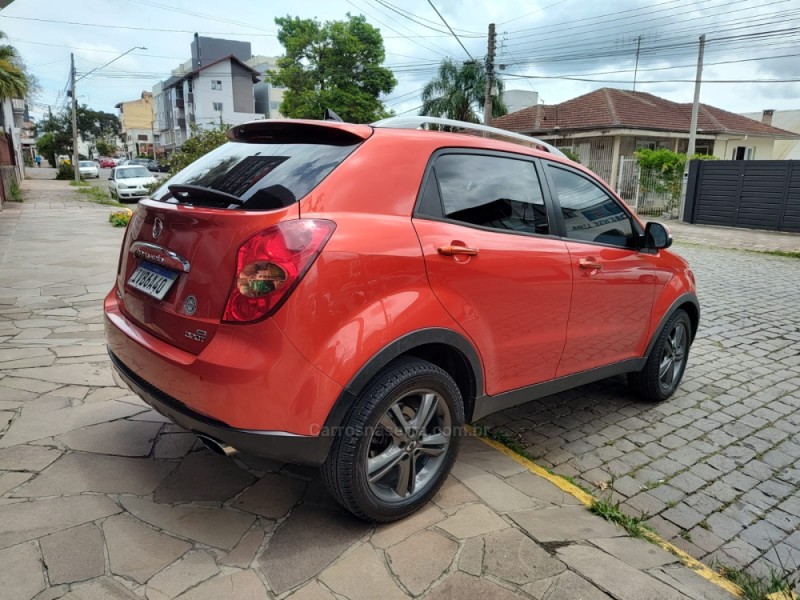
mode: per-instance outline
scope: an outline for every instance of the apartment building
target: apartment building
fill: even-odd
[[[130,157],[135,157],[141,155],[150,155],[153,149],[154,137],[154,101],[152,92],[143,91],[139,99],[119,103],[115,105],[119,112],[119,117],[121,124],[121,138],[126,154]]]
[[[172,76],[153,87],[156,129],[158,137],[157,151],[170,152],[180,147],[192,134],[194,128],[209,128],[219,124],[234,125],[266,117],[270,111],[256,109],[256,85],[260,80],[261,71],[250,64],[260,65],[258,61],[253,61],[250,43],[206,37],[195,35],[191,45],[191,58],[172,72]],[[261,103],[258,108],[270,107]]]
[[[282,119],[286,117],[280,112],[280,108],[283,98],[285,88],[281,86],[275,86],[262,77],[263,80],[254,86],[255,110],[258,113],[263,113],[267,119]],[[252,57],[245,62],[251,67],[262,74],[272,71],[277,70],[277,58],[258,55]]]

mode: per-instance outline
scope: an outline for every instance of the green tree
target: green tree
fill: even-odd
[[[669,198],[668,209],[674,209],[680,200],[684,173],[687,157],[686,153],[678,153],[665,149],[645,149],[637,150],[635,155],[640,171],[640,184],[643,191],[668,194]],[[695,154],[689,160],[716,160],[716,156]]]
[[[99,155],[102,156],[113,156],[117,151],[117,147],[112,143],[106,139],[101,139],[95,140],[95,146]]]
[[[37,147],[40,153],[54,165],[56,156],[64,154],[72,156],[72,134],[71,111],[66,109],[55,115],[51,114],[40,120],[36,127],[37,138]],[[119,135],[121,128],[120,122],[116,115],[91,109],[84,105],[77,107],[76,117],[78,132],[83,140],[94,142],[98,147],[98,153],[107,154],[99,149],[102,144]],[[46,137],[42,134],[51,134]]]
[[[182,145],[171,157],[169,161],[170,171],[170,175],[175,174],[190,164],[216,148],[222,145],[228,141],[226,134],[229,126],[224,124],[222,124],[210,129],[200,129],[195,126],[191,127],[193,135],[186,140]]]
[[[278,71],[266,75],[273,84],[287,87],[280,110],[288,118],[322,119],[326,107],[332,109],[346,121],[358,123],[369,123],[388,114],[378,96],[390,93],[396,85],[396,79],[390,70],[382,66],[385,56],[383,41],[380,31],[367,23],[365,17],[348,15],[347,21],[328,21],[323,24],[316,20],[291,17],[276,18],[275,23],[279,26],[278,39],[285,48],[285,55],[277,60]]]
[[[25,98],[29,89],[29,83],[24,66],[16,50],[13,46],[6,44],[0,44],[0,99],[17,98]],[[6,39],[6,34],[0,31],[0,40]]]
[[[480,63],[470,61],[460,65],[446,57],[441,63],[436,77],[426,84],[422,92],[423,105],[419,115],[447,118],[476,123],[481,121],[478,115],[483,113],[486,78],[485,67]],[[492,116],[497,117],[507,114],[507,109],[500,96],[503,91],[503,82],[497,79],[497,94],[493,96]]]

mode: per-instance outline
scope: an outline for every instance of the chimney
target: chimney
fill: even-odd
[[[764,109],[762,115],[761,122],[766,125],[771,126],[772,124],[774,109]]]

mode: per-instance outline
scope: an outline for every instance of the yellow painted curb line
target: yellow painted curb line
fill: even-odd
[[[504,454],[523,466],[529,471],[545,479],[560,489],[582,502],[586,507],[590,507],[596,500],[593,496],[560,476],[552,473],[497,441],[478,435],[474,428],[467,426],[468,430],[481,441]],[[645,530],[642,536],[678,557],[681,563],[690,568],[705,579],[738,597],[742,597],[742,590],[737,586],[723,577],[712,569],[652,532]],[[776,596],[774,600],[783,600],[782,596]]]

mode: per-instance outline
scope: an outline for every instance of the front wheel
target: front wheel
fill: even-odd
[[[354,515],[369,521],[388,522],[400,519],[421,508],[438,490],[447,476],[457,455],[464,421],[463,403],[459,389],[449,373],[426,361],[409,358],[393,362],[378,375],[359,398],[333,443],[330,453],[321,469],[323,479],[334,497]]]
[[[687,313],[680,308],[670,318],[661,331],[642,371],[628,374],[628,380],[631,387],[642,399],[652,402],[661,402],[670,397],[676,390],[684,374],[688,358],[692,332],[691,323]]]

